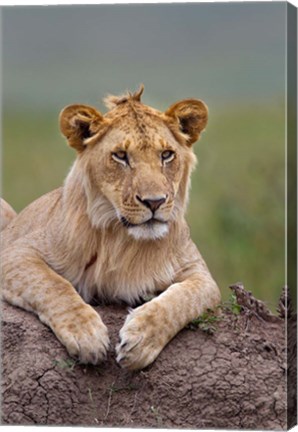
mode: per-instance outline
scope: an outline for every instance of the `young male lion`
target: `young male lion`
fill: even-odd
[[[161,293],[153,299],[130,312],[120,332],[120,342],[116,348],[117,360],[121,366],[131,369],[143,368],[153,362],[165,345],[188,323],[208,308],[213,308],[220,300],[220,293],[201,256],[189,236],[189,230],[184,217],[187,202],[190,174],[195,162],[192,146],[207,124],[207,107],[199,100],[189,99],[178,102],[162,113],[141,103],[142,86],[135,94],[107,98],[108,111],[104,116],[94,108],[83,105],[70,105],[60,113],[60,127],[70,146],[77,150],[77,158],[62,187],[41,197],[12,219],[2,233],[2,286],[4,299],[12,304],[36,313],[42,322],[49,326],[71,355],[79,358],[80,362],[96,364],[104,358],[109,345],[108,331],[98,314],[87,302],[94,298],[123,301],[133,306],[145,295]]]

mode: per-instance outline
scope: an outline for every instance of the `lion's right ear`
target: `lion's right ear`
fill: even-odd
[[[96,135],[100,136],[105,133],[110,123],[94,108],[89,106],[76,104],[65,107],[61,112],[59,117],[60,129],[63,134],[67,139],[70,146],[74,148],[79,152],[83,151],[91,140]]]

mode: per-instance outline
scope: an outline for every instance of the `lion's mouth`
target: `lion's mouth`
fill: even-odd
[[[134,224],[130,222],[123,216],[121,218],[121,223],[127,228],[131,228],[135,227],[146,226],[150,227],[155,225],[158,224],[167,224],[167,222],[165,221],[160,220],[153,217],[144,222],[138,224]]]

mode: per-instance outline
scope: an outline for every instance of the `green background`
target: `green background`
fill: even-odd
[[[187,215],[193,237],[222,291],[224,299],[229,295],[228,285],[240,281],[274,310],[285,279],[285,76],[285,22],[286,3],[117,5],[2,8],[3,64],[2,128],[3,132],[2,159],[2,196],[18,211],[43,194],[61,185],[75,157],[74,152],[67,146],[58,129],[58,116],[61,109],[71,103],[84,103],[94,105],[105,111],[100,99],[108,93],[119,94],[127,89],[135,90],[141,82],[145,84],[143,102],[163,110],[177,100],[189,97],[201,98],[209,106],[210,120],[205,133],[195,147],[199,162],[193,176],[189,209]]]

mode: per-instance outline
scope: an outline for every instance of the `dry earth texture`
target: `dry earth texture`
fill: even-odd
[[[110,351],[107,360],[99,366],[81,365],[69,358],[64,348],[49,329],[40,322],[34,315],[4,303],[2,310],[2,424],[19,424],[100,426],[170,428],[205,428],[286,429],[289,424],[286,411],[286,383],[285,302],[282,296],[278,309],[280,316],[275,316],[259,301],[238,284],[231,287],[234,293],[230,302],[223,306],[219,314],[207,314],[184,329],[171,341],[154,363],[143,371],[129,372],[122,369],[116,364],[114,351]],[[118,342],[118,334],[127,313],[126,306],[107,305],[96,307],[109,329],[113,346]],[[295,400],[288,407],[295,410]]]

